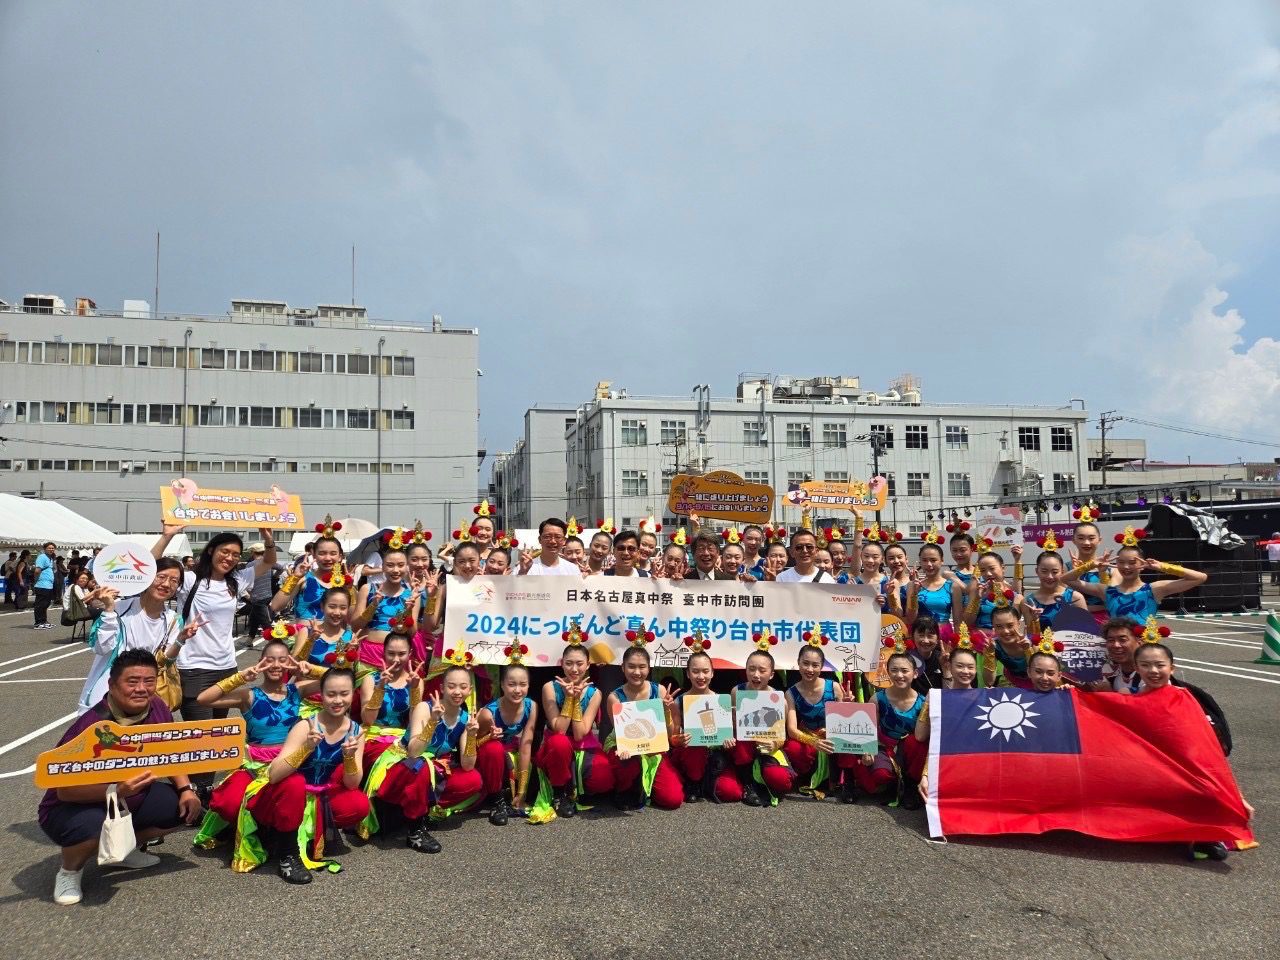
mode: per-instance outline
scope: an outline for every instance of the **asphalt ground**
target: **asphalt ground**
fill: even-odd
[[[163,864],[143,873],[85,871],[85,900],[77,907],[57,907],[50,900],[58,853],[37,827],[31,769],[37,753],[52,746],[68,724],[90,656],[66,629],[32,632],[29,612],[0,616],[0,854],[10,873],[0,890],[6,955],[19,958],[264,956],[359,957],[703,957],[774,956],[1128,958],[1276,956],[1280,930],[1269,895],[1280,885],[1280,861],[1270,840],[1280,830],[1278,756],[1280,668],[1252,664],[1260,649],[1261,617],[1170,621],[1185,679],[1210,689],[1229,717],[1235,739],[1232,765],[1246,795],[1258,809],[1256,828],[1262,846],[1218,862],[1189,863],[1173,847],[1112,844],[1070,834],[932,843],[923,812],[795,799],[765,810],[700,803],[673,811],[595,812],[537,827],[516,821],[501,829],[476,816],[437,831],[445,852],[429,857],[405,848],[401,832],[340,854],[345,870],[298,889],[284,885],[270,865],[249,876],[230,872],[225,853],[192,851],[188,833],[174,833],[157,849]]]

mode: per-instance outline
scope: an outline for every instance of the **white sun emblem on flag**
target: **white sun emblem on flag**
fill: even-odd
[[[1014,732],[1025,739],[1024,727],[1037,728],[1031,718],[1041,716],[1031,708],[1033,704],[1021,702],[1021,692],[1010,698],[1007,693],[1002,693],[999,699],[993,698],[988,704],[979,706],[980,713],[972,719],[984,721],[979,730],[990,730],[990,740],[994,738],[1002,733],[1007,743]]]

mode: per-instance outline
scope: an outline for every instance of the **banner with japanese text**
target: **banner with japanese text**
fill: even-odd
[[[741,669],[756,647],[752,636],[769,631],[777,640],[769,647],[779,669],[794,669],[805,632],[825,635],[829,642],[821,648],[830,670],[859,672],[876,664],[882,618],[872,587],[836,584],[680,580],[646,578],[479,576],[464,584],[450,577],[446,597],[445,649],[463,643],[479,663],[500,664],[506,661],[505,649],[516,643],[529,647],[524,661],[531,666],[555,666],[565,645],[561,635],[577,620],[594,663],[619,663],[629,643],[626,632],[652,631],[655,640],[647,646],[654,666],[683,668],[690,652],[683,640],[699,629],[710,644],[708,651],[716,668]]]

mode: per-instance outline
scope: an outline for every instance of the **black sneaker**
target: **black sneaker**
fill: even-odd
[[[684,802],[689,803],[702,802],[705,798],[703,790],[703,785],[700,781],[696,783],[686,783],[684,786]]]
[[[900,808],[908,811],[919,810],[923,805],[923,800],[919,792],[918,784],[908,781],[903,784],[902,794],[900,798]]]
[[[614,803],[618,810],[633,811],[641,809],[645,806],[645,797],[642,788],[638,785],[629,791],[614,793]]]
[[[767,804],[756,784],[752,783],[748,783],[743,785],[743,796],[742,803],[751,807],[762,807]]]
[[[411,848],[420,852],[432,854],[440,852],[442,848],[440,844],[428,830],[427,821],[423,819],[414,824],[407,836],[407,845]]]
[[[306,869],[296,851],[290,851],[282,854],[278,861],[278,872],[281,878],[290,884],[297,885],[309,884],[313,879],[310,872]]]
[[[568,786],[555,790],[553,803],[556,814],[563,818],[571,818],[577,813],[576,804],[571,790]]]
[[[1229,852],[1225,844],[1219,842],[1205,843],[1192,843],[1187,850],[1187,858],[1192,861],[1205,860],[1223,861],[1227,859]]]
[[[855,782],[851,776],[847,776],[841,784],[840,793],[840,802],[846,804],[853,804],[857,803],[857,798]]]
[[[497,797],[492,806],[489,818],[490,824],[497,826],[505,826],[508,822],[512,811],[504,794]]]

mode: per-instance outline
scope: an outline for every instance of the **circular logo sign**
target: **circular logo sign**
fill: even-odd
[[[115,590],[123,597],[135,596],[143,592],[154,580],[156,573],[156,562],[149,551],[135,543],[126,541],[107,545],[95,556],[93,564],[93,576],[99,585]]]

